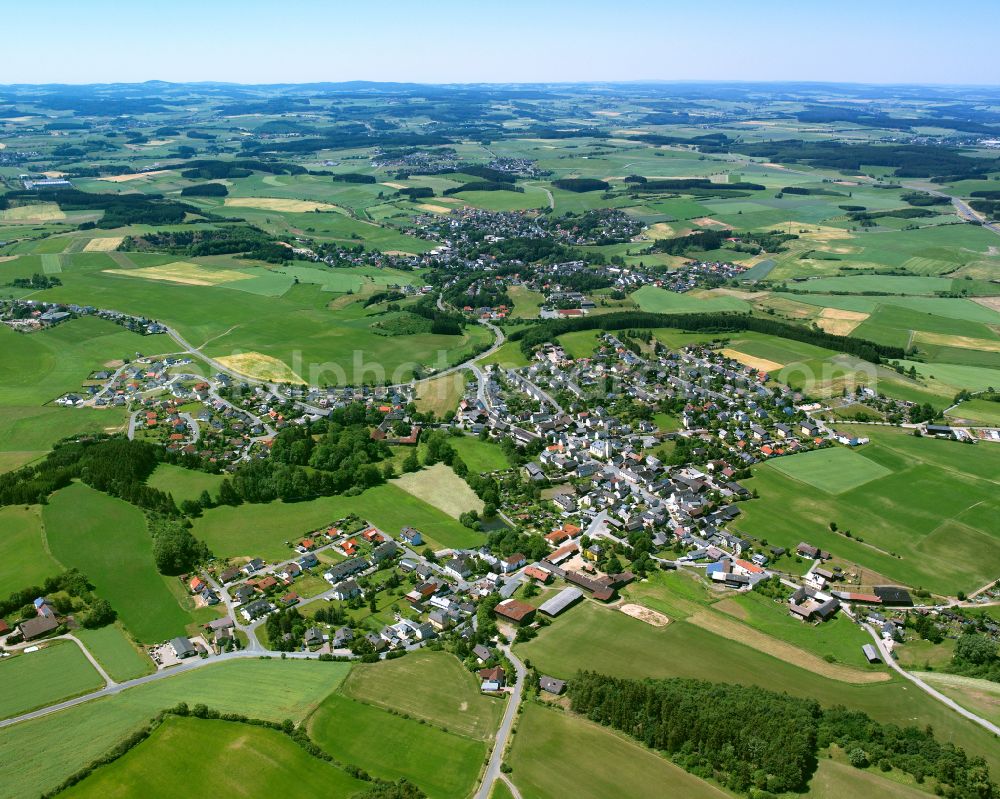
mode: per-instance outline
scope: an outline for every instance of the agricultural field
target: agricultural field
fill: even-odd
[[[391,484],[434,507],[456,520],[462,513],[472,510],[481,513],[485,504],[460,477],[447,464],[439,463],[415,472],[404,474],[393,480]]]
[[[855,464],[865,481],[860,483],[849,467],[838,476],[812,475],[807,465],[838,450],[830,450],[774,460],[757,467],[747,486],[756,489],[762,498],[742,505],[741,530],[792,550],[802,540],[907,585],[953,596],[957,590],[972,591],[996,576],[1000,558],[995,542],[997,531],[989,517],[997,512],[994,478],[1000,471],[1000,453],[984,445],[974,446],[911,436],[905,431],[864,427],[856,432],[872,437],[872,444],[838,456],[838,465]],[[820,491],[805,491],[803,485],[819,486]],[[836,523],[840,532],[830,530],[830,522]]]
[[[80,639],[115,682],[123,682],[137,678],[154,671],[154,665],[149,656],[130,640],[126,631],[117,623],[97,629],[79,629],[73,634]]]
[[[179,503],[185,500],[197,500],[202,492],[206,491],[214,498],[217,494],[219,486],[223,480],[223,476],[185,468],[166,463],[160,463],[148,480],[147,485],[172,495],[175,501]]]
[[[349,669],[347,664],[288,660],[258,660],[248,659],[214,665],[129,689],[117,695],[86,703],[46,717],[24,722],[0,731],[0,754],[5,762],[19,762],[22,767],[0,773],[0,798],[14,799],[52,788],[162,710],[183,701],[192,705],[202,702],[221,712],[240,713],[277,722],[289,718],[299,723],[343,680]]]
[[[53,641],[41,644],[41,648],[37,651],[0,660],[0,718],[6,718],[104,687],[104,681],[83,654],[78,645],[70,641]]]
[[[142,512],[134,506],[77,482],[55,493],[43,511],[47,540],[55,557],[66,566],[80,569],[95,586],[98,594],[109,601],[128,630],[142,643],[156,643],[180,634],[191,621],[191,615],[182,608],[165,583],[169,579],[158,574],[153,560],[152,543]]]
[[[736,312],[749,311],[751,307],[746,301],[724,294],[711,294],[703,296],[697,296],[672,292],[652,286],[644,286],[631,295],[641,310],[654,313],[693,313]]]
[[[211,784],[226,795],[239,795],[245,792],[248,780],[252,780],[254,791],[278,792],[293,799],[322,795],[337,799],[347,799],[365,788],[365,784],[334,765],[312,756],[281,732],[234,722],[168,717],[147,740],[118,760],[97,770],[89,777],[63,794],[68,797],[89,798],[134,796],[138,791],[152,799],[176,796],[175,782],[180,774],[195,784]]]
[[[468,379],[464,370],[459,370],[434,379],[424,381],[418,384],[415,404],[418,410],[425,413],[430,412],[439,417],[443,417],[449,412],[455,412],[464,394],[465,385]]]
[[[665,627],[656,627],[588,602],[559,617],[534,640],[514,647],[520,658],[528,658],[540,672],[569,680],[580,668],[631,679],[679,677],[752,685],[815,699],[825,706],[841,704],[863,710],[877,720],[905,725],[917,717],[933,724],[936,734],[986,758],[991,764],[1000,762],[989,734],[925,695],[908,689],[899,678],[854,684],[825,677],[758,650],[758,646],[745,644],[685,621],[673,622]]]
[[[602,799],[609,796],[654,797],[677,795],[699,799],[723,799],[729,793],[689,773],[658,754],[616,732],[581,717],[528,702],[521,713],[509,758],[512,769],[510,777],[523,795],[545,799],[558,799],[567,795],[584,798]],[[580,757],[581,752],[590,752],[600,756]]]
[[[0,539],[0,585],[11,587],[34,585],[39,585],[48,577],[54,576],[61,571],[60,565],[49,552],[43,535],[42,524],[42,509],[38,506],[7,506],[0,509],[0,530],[4,531]]]
[[[397,535],[403,526],[415,526],[435,548],[471,546],[482,540],[482,535],[466,528],[438,509],[390,483],[370,489],[357,496],[334,496],[296,503],[283,503],[279,501],[264,505],[222,506],[206,511],[202,517],[194,521],[193,533],[206,543],[217,557],[259,556],[270,559],[288,558],[290,550],[284,543],[354,512],[392,535]]]
[[[19,462],[25,462],[44,455],[55,441],[74,433],[119,430],[126,418],[121,409],[64,408],[49,404],[65,393],[79,389],[91,372],[102,367],[106,362],[124,357],[133,357],[137,351],[148,351],[149,345],[161,342],[126,331],[112,323],[96,319],[81,319],[33,334],[19,334],[0,324],[0,351],[5,355],[0,361],[0,453],[17,454]],[[0,280],[3,271],[8,264],[0,264]]]
[[[486,743],[470,738],[348,698],[340,693],[332,693],[309,718],[309,733],[320,746],[343,762],[352,763],[381,778],[393,780],[407,778],[430,795],[444,799],[464,799],[472,790],[486,755]],[[393,758],[384,757],[384,752],[393,752]]]
[[[788,477],[808,484],[828,494],[840,494],[890,474],[890,470],[854,451],[846,448],[837,447],[798,454],[773,461],[772,467]]]
[[[355,666],[342,687],[342,692],[353,699],[388,710],[404,713],[438,727],[473,739],[488,740],[494,735],[504,708],[503,701],[481,694],[477,679],[451,654],[424,650],[393,660]]]

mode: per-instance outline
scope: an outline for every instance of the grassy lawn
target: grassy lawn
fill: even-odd
[[[193,704],[203,702],[222,712],[235,712],[276,721],[288,718],[300,722],[332,690],[342,681],[350,668],[348,664],[289,660],[239,660],[209,666],[187,673],[132,688],[118,695],[83,704],[52,715],[0,730],[0,760],[6,763],[18,762],[19,768],[0,771],[0,799],[16,799],[48,790],[107,750],[116,742],[161,710],[183,701]]]
[[[495,735],[504,706],[503,701],[480,694],[478,680],[450,653],[423,650],[392,661],[356,665],[341,689],[347,696],[366,703],[407,714],[449,731],[480,740],[488,740]]]
[[[91,580],[99,594],[110,602],[127,628],[142,642],[153,643],[181,634],[192,618],[181,607],[155,568],[151,541],[142,512],[134,506],[77,482],[54,493],[43,512],[47,538],[56,558],[68,567],[77,567]]]
[[[343,762],[352,763],[381,778],[393,780],[405,777],[431,796],[443,799],[463,799],[471,793],[486,756],[486,744],[403,717],[335,693],[324,701],[310,719],[309,730],[312,737],[321,747]]]
[[[531,701],[525,705],[517,723],[516,732],[508,760],[513,769],[510,777],[523,795],[538,799],[560,799],[569,795],[581,799],[613,797],[647,797],[680,796],[698,799],[702,797],[725,797],[729,794],[689,773],[642,745],[582,717],[548,708]]]
[[[773,460],[772,467],[787,476],[801,481],[830,494],[839,494],[890,474],[890,470],[868,459],[854,451],[838,447],[813,451]]]
[[[394,536],[405,526],[415,526],[434,547],[467,547],[482,541],[482,535],[466,528],[439,510],[392,484],[386,484],[370,489],[358,496],[333,496],[300,503],[273,502],[269,504],[213,508],[195,521],[194,534],[206,542],[215,555],[220,557],[257,556],[273,559],[289,557],[290,550],[283,543],[354,512]]]
[[[279,794],[290,799],[320,796],[345,799],[363,790],[367,784],[351,777],[333,764],[311,756],[287,736],[278,731],[234,722],[169,717],[141,744],[116,761],[101,768],[62,795],[69,797],[104,799],[141,795],[150,799],[176,797],[178,775],[191,784],[210,784],[224,796],[245,796],[250,782],[256,795]]]
[[[500,446],[490,441],[481,441],[477,437],[467,436],[449,438],[449,442],[471,471],[481,473],[505,469],[510,467],[509,461]]]
[[[757,467],[747,487],[757,489],[761,498],[741,505],[740,530],[776,545],[793,548],[803,539],[836,555],[904,584],[948,595],[977,588],[1000,573],[1000,547],[996,546],[998,530],[994,521],[1000,509],[993,480],[1000,471],[1000,448],[913,437],[900,430],[858,427],[856,431],[873,439],[860,453],[840,450],[869,474],[873,464],[888,470],[888,474],[837,494],[803,489],[801,471],[791,479],[784,472],[812,454],[774,460]],[[829,522],[835,522],[841,531],[851,530],[852,537],[830,531]],[[852,473],[830,475],[844,481],[853,481]],[[846,432],[854,430],[848,425],[837,425]],[[830,449],[816,454],[837,453]]]
[[[107,672],[117,682],[122,682],[139,677],[154,671],[154,665],[150,658],[142,652],[131,642],[122,628],[116,624],[93,630],[79,629],[74,634],[79,638]]]
[[[403,490],[414,497],[427,503],[454,519],[458,519],[462,513],[471,510],[482,512],[484,503],[472,490],[466,482],[444,463],[438,463],[415,472],[404,474],[393,480],[390,484]]]
[[[5,718],[19,714],[103,687],[104,682],[76,644],[68,641],[58,641],[44,646],[40,651],[20,655],[0,661],[0,718]]]
[[[7,587],[8,592],[23,587],[40,584],[45,578],[58,574],[62,569],[47,550],[43,538],[41,512],[40,506],[7,506],[0,509],[0,528],[3,532],[0,542],[0,585]]]
[[[160,463],[146,482],[149,486],[171,494],[177,503],[187,500],[197,500],[203,491],[208,491],[214,498],[217,494],[218,489],[225,476],[188,469],[172,464]]]

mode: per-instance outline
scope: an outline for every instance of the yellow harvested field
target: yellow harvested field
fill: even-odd
[[[648,238],[654,239],[665,238],[669,238],[677,235],[673,227],[663,221],[652,225],[648,227],[644,234]]]
[[[150,147],[157,146],[162,146],[173,143],[176,140],[172,139],[156,139],[147,141],[144,145]]]
[[[406,188],[408,187],[404,184],[393,182],[383,182],[380,184],[388,187],[399,190]]]
[[[415,256],[416,253],[406,251],[398,250],[385,250],[384,254],[388,255],[397,256]]]
[[[119,183],[128,182],[142,178],[152,177],[172,172],[173,170],[163,169],[165,170],[152,170],[150,171],[103,177],[98,179],[102,181],[114,183]]]
[[[482,513],[484,503],[472,490],[464,480],[457,476],[450,467],[442,463],[438,463],[414,473],[407,473],[392,481],[393,484],[456,519],[464,512],[472,510]]]
[[[228,356],[214,357],[214,359],[229,369],[240,374],[254,379],[290,383],[304,384],[306,382],[286,364],[276,358],[257,352],[245,352]]]
[[[775,372],[783,368],[783,364],[773,361],[748,355],[731,348],[726,348],[722,350],[722,354],[759,371],[767,373]]]
[[[1,142],[0,143],[0,150],[6,149],[6,147],[7,145]]]
[[[816,323],[823,331],[834,335],[847,336],[859,325],[870,317],[869,313],[830,308],[824,308],[816,319]]]
[[[232,207],[244,207],[277,212],[299,213],[310,212],[317,210],[326,211],[337,211],[341,210],[335,205],[314,201],[291,199],[256,197],[246,197],[238,198],[226,197],[224,205]]]
[[[761,229],[762,230],[780,230],[784,232],[790,231],[803,239],[819,242],[850,239],[855,238],[849,231],[831,226],[825,226],[814,223],[808,223],[791,220],[787,220]]]
[[[721,221],[708,217],[703,217],[692,220],[694,224],[700,227],[717,227],[724,228],[728,226]]]
[[[973,301],[977,303],[993,310],[1000,311],[1000,296],[996,296],[992,297],[984,297],[974,298]]]
[[[119,236],[117,237],[109,237],[95,238],[88,241],[84,248],[83,252],[104,252],[113,251],[117,249],[123,241],[123,237]]]
[[[47,178],[57,179],[64,177],[67,173],[55,170],[49,170],[41,173]]]
[[[670,620],[667,616],[659,612],[638,604],[626,603],[619,608],[622,613],[656,627],[666,627]]]
[[[106,273],[186,285],[203,286],[214,286],[251,278],[251,274],[234,270],[224,269],[208,269],[195,264],[184,262],[174,262],[174,263],[137,269],[114,269],[102,270]]]
[[[890,675],[884,671],[867,671],[836,663],[829,663],[820,657],[718,613],[708,610],[703,610],[689,617],[685,621],[720,636],[748,646],[753,649],[827,678],[854,684],[866,684],[886,681],[890,679]]]
[[[427,204],[421,204],[417,207],[423,210],[435,213],[449,214],[452,209],[451,208],[439,205]]]
[[[0,219],[6,222],[27,223],[33,223],[64,220],[66,216],[56,203],[41,203],[14,207],[0,212]]]
[[[965,349],[969,349],[990,352],[1000,352],[1000,341],[975,338],[963,336],[942,334],[923,331],[914,331],[914,342]]]

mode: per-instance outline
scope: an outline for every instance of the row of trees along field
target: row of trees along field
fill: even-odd
[[[638,680],[619,679],[583,671],[570,683],[569,694],[572,710],[630,735],[702,778],[714,778],[731,790],[761,798],[784,792],[804,792],[817,766],[818,753],[836,744],[858,769],[877,764],[882,771],[903,770],[920,784],[933,777],[940,794],[965,799],[986,799],[997,794],[984,760],[970,757],[959,746],[938,741],[931,730],[878,723],[862,712],[838,707],[824,709],[814,701],[745,686],[714,683],[690,679]]]
[[[549,321],[511,332],[507,338],[520,342],[521,351],[530,356],[535,347],[566,333],[587,330],[621,330],[633,328],[675,328],[687,331],[731,332],[742,331],[754,331],[798,341],[853,355],[876,364],[885,359],[903,359],[907,355],[902,348],[878,343],[858,338],[840,336],[780,321],[736,313],[664,314],[645,312],[616,312],[607,314],[563,320]]]

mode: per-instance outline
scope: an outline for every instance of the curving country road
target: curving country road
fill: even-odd
[[[932,697],[946,705],[967,719],[979,725],[994,735],[1000,735],[1000,727],[968,710],[952,700],[900,666],[896,661],[882,639],[868,623],[862,625],[872,637],[885,663],[905,678],[913,683]]]
[[[520,799],[520,794],[507,777],[501,772],[501,768],[514,720],[521,700],[526,677],[526,670],[523,664],[513,653],[509,645],[499,646],[514,667],[516,675],[516,680],[497,734],[488,765],[479,788],[473,799],[489,799],[492,788],[497,779],[503,780],[511,790],[516,799]]]

